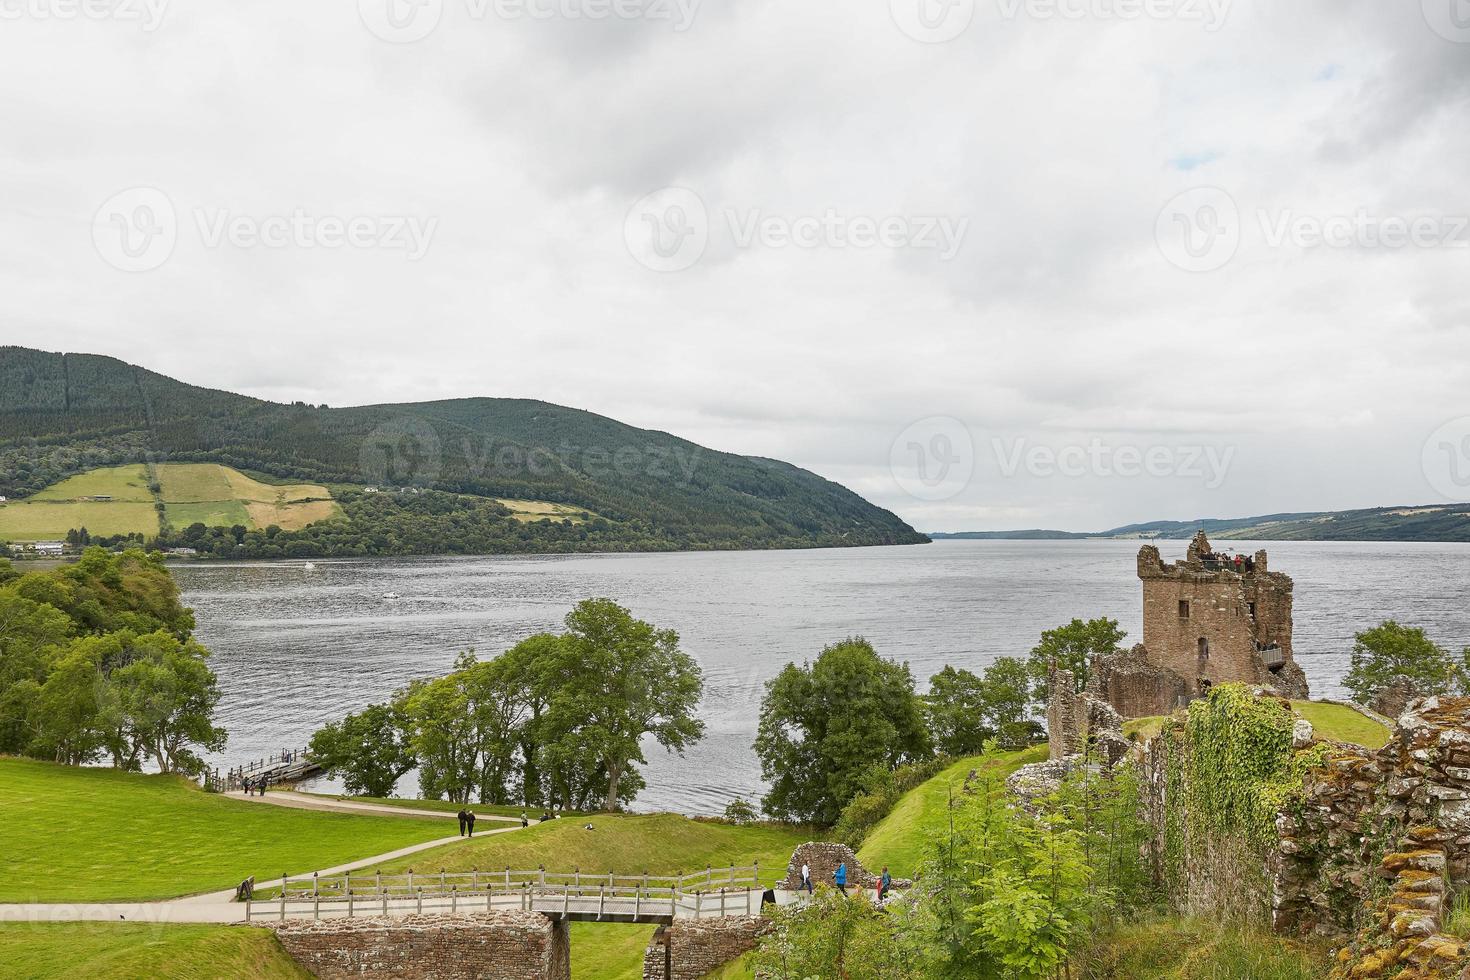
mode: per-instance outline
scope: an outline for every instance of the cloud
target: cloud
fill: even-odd
[[[1424,502],[1435,498],[1418,462],[1425,438],[1466,410],[1470,309],[1462,290],[1470,248],[1273,243],[1274,229],[1366,214],[1369,221],[1463,216],[1470,49],[1434,31],[1417,4],[1322,0],[1216,3],[1223,20],[1117,19],[1107,4],[978,3],[974,22],[945,44],[907,36],[887,3],[704,0],[681,29],[634,4],[634,16],[587,16],[597,0],[544,0],[538,17],[452,0],[421,40],[398,44],[367,29],[374,3],[168,8],[153,31],[119,17],[65,20],[39,0],[1,31],[0,284],[6,297],[3,342],[107,353],[204,385],[336,405],[476,395],[546,398],[734,451],[789,459],[844,483],[923,527],[1057,526],[1088,530],[1137,520]],[[260,246],[209,240],[199,218],[226,212],[257,227],[278,217],[436,221],[422,257],[378,246]],[[177,215],[177,245],[157,269],[123,272],[94,244],[99,206],[139,186],[164,192]],[[641,264],[626,234],[634,202],[669,185],[697,196],[708,243],[686,271],[660,272]],[[971,435],[974,479],[952,497],[914,496],[891,468],[895,439],[932,419],[957,419]],[[1169,202],[1206,186],[1224,194],[1239,246],[1218,269],[1191,273],[1171,259]],[[1175,457],[1166,476],[1003,468],[1017,445],[1045,454],[1232,452],[1228,475],[1212,487]],[[924,227],[957,229],[954,252],[924,246]]]

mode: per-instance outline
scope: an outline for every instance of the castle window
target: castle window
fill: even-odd
[[[1178,609],[1179,607],[1179,617],[1186,620],[1190,618],[1190,604],[1188,600],[1179,600]]]
[[[1201,636],[1198,640],[1198,654],[1201,661],[1208,660],[1210,653],[1209,643],[1208,639]]]
[[[1249,602],[1247,605],[1250,616],[1253,618],[1256,616],[1256,604],[1253,602]]]

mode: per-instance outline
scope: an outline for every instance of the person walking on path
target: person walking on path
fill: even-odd
[[[814,893],[814,887],[812,882],[809,864],[804,863],[801,867],[801,887],[810,895]]]
[[[465,836],[467,823],[467,811],[463,808],[458,811],[457,815],[459,823],[459,834],[461,837]]]
[[[529,819],[527,813],[523,812],[520,819],[521,821],[521,826],[523,829],[529,827]]]
[[[473,836],[476,816],[473,810],[467,810],[466,812],[468,835],[471,839]]]
[[[878,888],[877,898],[880,904],[884,901],[886,895],[892,886],[892,879],[887,866],[884,866]]]
[[[845,860],[839,864],[834,874],[834,881],[837,887],[844,897],[846,897],[847,871]]]

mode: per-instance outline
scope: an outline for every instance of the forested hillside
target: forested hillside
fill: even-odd
[[[419,487],[482,497],[551,502],[585,509],[616,525],[636,526],[639,546],[677,548],[788,547],[915,543],[925,540],[902,520],[838,485],[784,462],[715,452],[662,432],[642,430],[587,412],[530,400],[485,398],[347,408],[276,403],[190,385],[108,357],[0,347],[0,494],[22,499],[68,476],[99,466],[136,462],[216,462],[274,477],[342,486]]]

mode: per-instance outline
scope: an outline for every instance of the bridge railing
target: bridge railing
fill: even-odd
[[[603,879],[574,884],[525,880],[507,885],[504,881],[486,881],[474,887],[448,883],[446,891],[436,889],[430,874],[431,884],[414,886],[410,891],[395,875],[392,881],[375,881],[376,876],[361,876],[356,880],[368,887],[309,891],[285,888],[276,897],[246,900],[246,922],[262,918],[287,918],[335,916],[366,916],[449,911],[453,913],[500,909],[517,909],[555,916],[593,916],[600,919],[637,921],[681,916],[700,918],[755,914],[760,908],[759,888],[746,883],[686,893],[673,886],[611,886]]]
[[[309,751],[305,748],[287,750],[244,764],[224,770],[215,769],[207,771],[204,778],[206,788],[219,792],[228,792],[243,788],[244,779],[255,775],[306,764],[309,760]]]
[[[339,898],[350,894],[361,897],[410,897],[422,894],[433,896],[457,892],[478,894],[488,887],[498,887],[508,894],[527,886],[533,891],[555,890],[559,893],[592,894],[598,889],[617,894],[635,893],[680,895],[723,888],[732,891],[757,888],[761,884],[759,863],[749,866],[718,868],[677,876],[581,872],[548,872],[543,869],[457,872],[406,872],[402,874],[360,874],[284,876],[281,893],[288,901],[303,901],[315,898]]]

